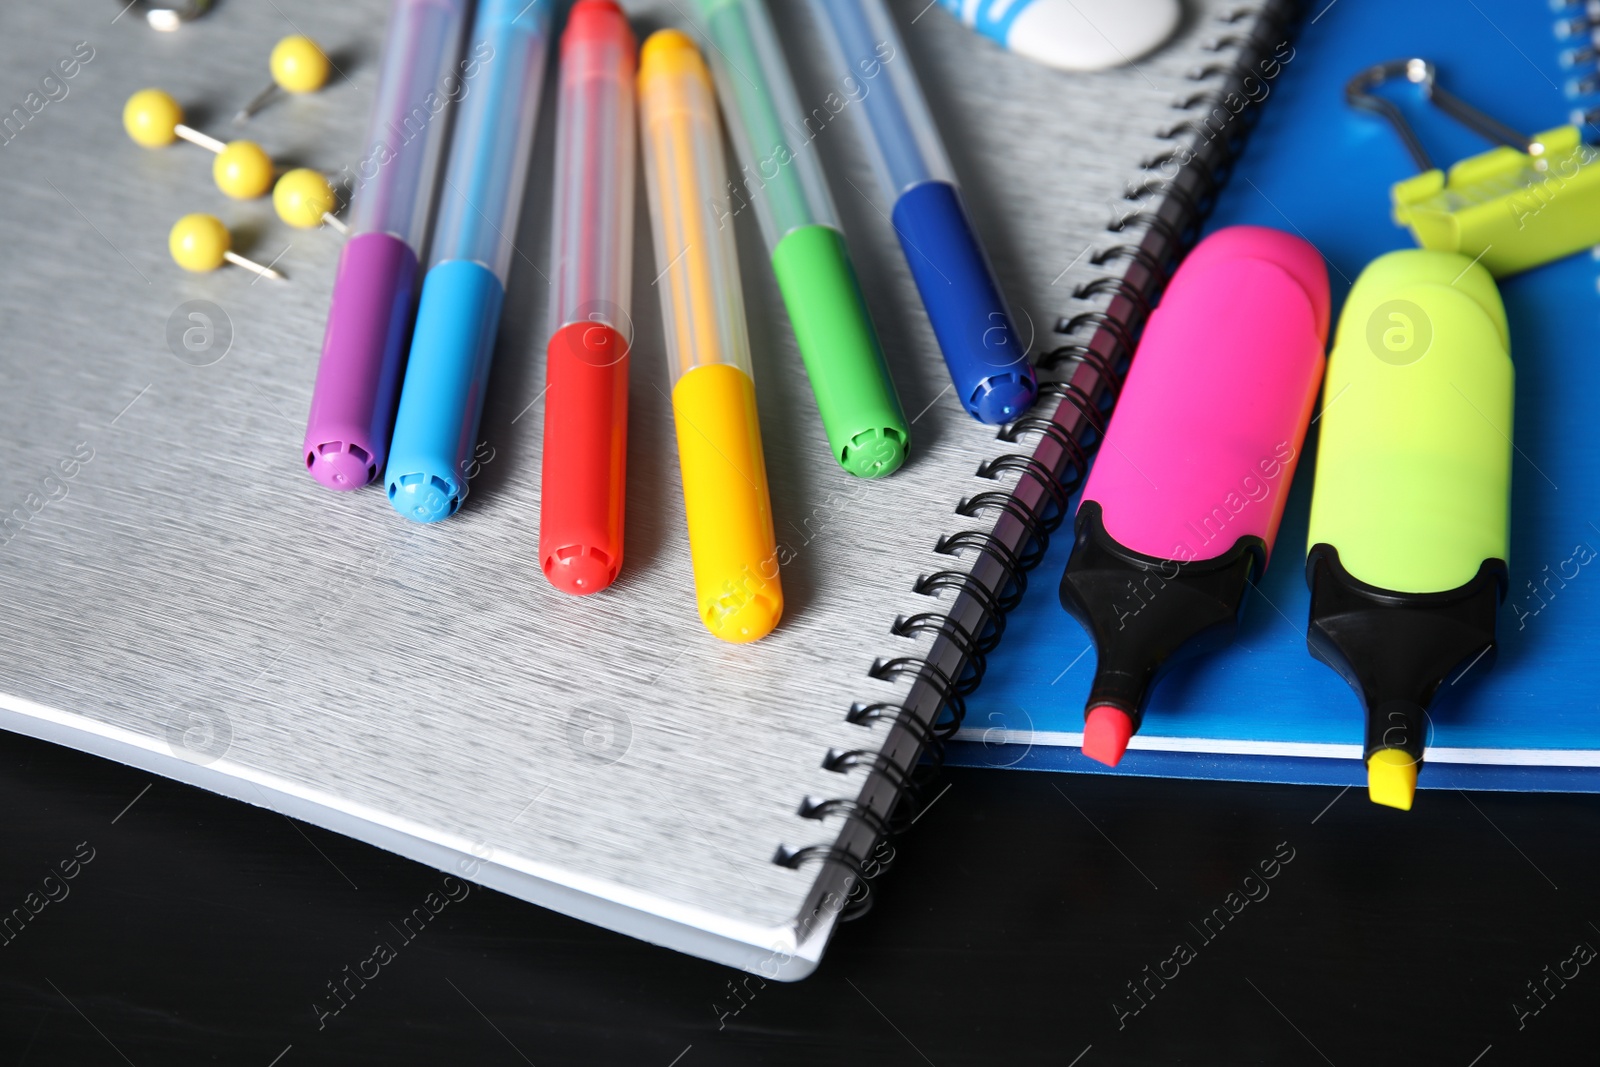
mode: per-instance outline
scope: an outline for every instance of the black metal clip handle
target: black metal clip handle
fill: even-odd
[[[1346,84],[1345,97],[1351,106],[1378,114],[1388,120],[1398,133],[1409,153],[1422,171],[1434,170],[1436,166],[1400,109],[1391,101],[1373,92],[1380,84],[1401,76],[1420,87],[1426,99],[1465,126],[1494,142],[1534,156],[1541,155],[1544,146],[1467,104],[1438,85],[1436,66],[1420,57],[1381,62],[1358,73]]]

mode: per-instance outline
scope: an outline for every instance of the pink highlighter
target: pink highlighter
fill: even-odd
[[[1061,604],[1090,633],[1099,659],[1085,712],[1083,753],[1107,765],[1117,765],[1139,724],[1152,687],[1167,665],[1226,647],[1234,638],[1247,586],[1265,570],[1324,372],[1330,301],[1325,262],[1308,242],[1270,228],[1238,226],[1220,230],[1197,245],[1178,269],[1146,326],[1082,497],[1075,524],[1076,541],[1060,586]]]

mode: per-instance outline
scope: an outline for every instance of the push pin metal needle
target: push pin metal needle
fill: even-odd
[[[327,56],[315,41],[305,36],[291,35],[280,40],[272,50],[269,60],[272,81],[236,114],[233,120],[237,123],[245,122],[266,104],[280,90],[295,94],[303,94],[320,90],[328,80],[331,64]]]
[[[225,143],[185,125],[183,109],[171,95],[159,89],[145,89],[133,94],[125,104],[123,115],[124,126],[130,137],[143,147],[154,148],[170,145],[180,138],[214,153],[213,178],[224,194],[235,199],[254,199],[265,195],[273,188],[274,169],[271,159],[257,143],[242,140]]]
[[[196,213],[179,218],[169,233],[169,251],[176,263],[186,271],[202,273],[217,269],[227,262],[247,269],[262,277],[283,281],[284,276],[270,267],[261,265],[231,251],[231,234],[221,220],[208,214]]]

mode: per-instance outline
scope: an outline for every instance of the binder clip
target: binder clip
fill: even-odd
[[[1496,277],[1504,277],[1561,258],[1600,243],[1600,151],[1582,143],[1579,128],[1567,124],[1527,137],[1473,108],[1437,85],[1435,65],[1420,58],[1384,62],[1362,71],[1348,82],[1345,93],[1349,105],[1384,116],[1393,126],[1423,173],[1392,185],[1393,218],[1426,249],[1461,253],[1480,262]],[[1436,167],[1396,104],[1371,92],[1379,85],[1400,75],[1420,87],[1427,100],[1466,126],[1499,146],[1455,163],[1447,173]]]

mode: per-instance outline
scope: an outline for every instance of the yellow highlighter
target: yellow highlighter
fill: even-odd
[[[708,68],[690,38],[678,31],[662,30],[649,37],[641,50],[638,81],[643,149],[656,252],[685,505],[699,615],[713,636],[731,642],[752,642],[770,633],[780,620],[783,605],[775,535],[757,413],[750,352],[733,228],[719,225],[715,207],[728,183],[716,103]]]

